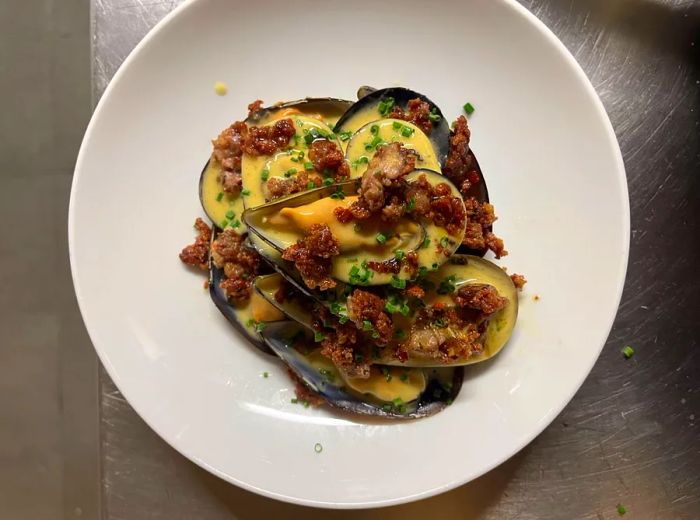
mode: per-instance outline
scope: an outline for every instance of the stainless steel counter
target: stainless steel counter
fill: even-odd
[[[700,276],[697,271],[700,254],[700,57],[700,2],[677,0],[522,0],[523,4],[545,22],[574,54],[600,94],[618,135],[627,168],[632,210],[632,242],[630,264],[621,308],[604,352],[576,398],[540,437],[508,462],[475,481],[449,493],[414,504],[364,512],[322,511],[278,503],[235,488],[201,470],[166,445],[136,416],[104,372],[100,373],[101,506],[104,518],[252,518],[272,516],[279,518],[453,518],[524,519],[617,518],[616,504],[625,504],[628,518],[700,518],[700,357],[697,353],[700,330]],[[148,30],[180,1],[93,0],[92,21],[94,62],[93,79],[96,100],[123,59]],[[625,361],[619,350],[628,343],[636,349],[635,357]]]

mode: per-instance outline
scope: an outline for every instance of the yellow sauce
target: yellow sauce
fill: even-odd
[[[328,197],[297,207],[284,207],[278,213],[268,217],[264,224],[269,233],[273,233],[279,241],[291,245],[303,236],[313,224],[326,224],[340,244],[341,254],[362,251],[374,256],[384,256],[391,255],[395,249],[403,247],[414,247],[421,234],[420,225],[413,221],[404,218],[395,225],[388,226],[377,219],[366,220],[358,227],[353,223],[340,223],[333,213],[336,208],[347,208],[359,198],[355,196],[347,196],[341,200]],[[377,236],[382,231],[387,238],[383,244],[377,241]]]
[[[201,185],[201,200],[206,213],[213,221],[217,226],[222,227],[225,222],[227,226],[242,234],[246,231],[246,227],[241,218],[242,213],[244,209],[242,195],[231,196],[223,192],[223,187],[218,178],[220,170],[220,165],[212,157],[203,175]],[[230,214],[234,217],[229,218]]]
[[[245,153],[242,158],[242,178],[243,188],[249,190],[250,194],[246,198],[245,203],[246,207],[254,207],[266,203],[269,197],[266,187],[267,182],[270,178],[277,177],[281,179],[288,179],[306,169],[305,163],[309,161],[308,154],[309,147],[304,139],[305,134],[314,130],[323,135],[333,134],[331,128],[323,122],[317,119],[303,115],[291,117],[296,131],[296,139],[291,141],[287,149],[276,153],[272,156],[251,156]],[[297,158],[296,162],[291,159]]]
[[[368,163],[374,154],[376,149],[375,141],[379,139],[382,143],[401,142],[405,148],[414,150],[417,154],[416,168],[427,169],[440,172],[440,166],[433,147],[427,135],[416,126],[411,123],[394,119],[383,119],[366,125],[359,129],[349,141],[347,147],[346,157],[350,165],[351,177],[360,177],[366,171]],[[373,146],[368,150],[366,146]]]
[[[336,368],[330,360],[321,354],[319,350],[315,350],[305,357],[313,367],[322,372],[331,383],[340,386],[341,381],[348,387],[359,394],[368,394],[382,401],[390,402],[398,398],[405,403],[412,401],[418,398],[425,389],[426,385],[426,379],[423,369],[413,369],[397,367],[384,367],[388,371],[383,373],[380,367],[375,365],[371,366],[370,375],[368,379],[357,379],[345,378]]]
[[[228,87],[227,86],[224,82],[218,81],[214,83],[214,90],[216,94],[220,96],[224,96],[226,95],[228,91]]]

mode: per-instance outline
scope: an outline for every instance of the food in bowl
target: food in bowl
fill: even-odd
[[[483,257],[490,250],[497,259],[507,254],[502,240],[493,233],[494,214],[482,172],[469,146],[470,132],[466,117],[459,116],[450,128],[438,106],[422,94],[399,87],[378,90],[362,87],[355,102],[331,98],[307,99],[264,107],[260,100],[250,104],[248,117],[224,130],[213,142],[213,152],[199,179],[199,196],[211,227],[202,219],[196,220],[197,240],[179,254],[184,263],[209,271],[209,291],[216,306],[255,346],[282,359],[296,382],[299,401],[325,403],[346,411],[395,418],[414,418],[434,414],[449,405],[461,390],[464,366],[491,359],[505,346],[517,321],[518,292],[525,280],[520,275],[508,276],[503,269]]]

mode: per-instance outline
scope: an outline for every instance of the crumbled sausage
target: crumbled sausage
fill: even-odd
[[[464,229],[466,217],[464,205],[458,197],[454,197],[447,183],[438,183],[435,187],[429,183],[425,175],[421,175],[418,179],[410,184],[405,196],[412,202],[414,212],[439,226],[444,227],[450,235],[457,235]]]
[[[497,290],[491,285],[472,283],[463,285],[460,288],[452,297],[456,304],[460,307],[467,308],[479,311],[486,316],[490,315],[505,307],[508,303],[508,299],[500,296]]]
[[[443,173],[456,185],[462,194],[466,195],[472,185],[480,182],[480,177],[474,166],[473,156],[470,152],[470,131],[468,127],[467,119],[461,115],[454,123],[453,131],[450,140],[450,145]]]
[[[388,314],[384,311],[385,301],[380,297],[370,292],[359,289],[355,289],[347,299],[348,317],[355,323],[358,328],[364,328],[364,323],[369,322],[379,337],[373,337],[377,345],[386,345],[391,339],[393,335],[393,327],[391,319]]]
[[[248,133],[242,146],[244,153],[255,156],[264,155],[271,155],[276,151],[284,148],[288,145],[291,138],[295,135],[296,131],[291,119],[281,119],[271,125],[259,127],[253,126],[248,129]]]
[[[339,182],[350,177],[350,170],[342,152],[335,142],[324,139],[318,139],[311,143],[309,150],[309,158],[313,164],[316,171],[325,176],[333,177],[336,182]]]
[[[376,152],[370,161],[361,181],[360,197],[366,208],[371,212],[380,210],[384,206],[385,200],[384,188],[390,186],[414,169],[416,160],[415,153],[409,149],[403,148],[399,142],[378,146]]]
[[[299,240],[294,244],[283,251],[282,258],[289,261],[293,262],[300,273],[306,285],[312,289],[317,287],[322,290],[330,289],[338,285],[330,276],[332,264],[330,259],[340,253],[339,242],[332,234],[327,224],[313,224],[304,238]]]
[[[325,400],[316,392],[309,387],[292,369],[288,368],[287,371],[295,386],[295,394],[297,401],[305,406],[310,405],[315,406],[319,406],[325,403]]]
[[[226,278],[220,282],[220,286],[229,298],[237,302],[246,301],[250,296],[250,291],[253,279],[259,273],[261,259],[257,252],[243,245],[244,238],[232,229],[224,229],[212,243],[211,255],[215,265],[223,269]]]
[[[515,286],[518,290],[522,290],[527,282],[526,277],[520,274],[515,273],[510,276],[510,277],[513,282]]]
[[[394,106],[389,116],[391,118],[404,120],[418,126],[425,134],[429,135],[433,127],[432,121],[430,119],[430,105],[426,102],[418,98],[409,101],[407,105],[407,111],[398,106]]]
[[[180,260],[184,263],[190,266],[197,267],[203,270],[208,270],[207,262],[209,254],[209,246],[212,230],[201,218],[197,218],[194,224],[194,226],[197,231],[197,236],[194,243],[183,248],[179,256]]]
[[[508,255],[504,247],[503,241],[490,231],[490,226],[495,222],[496,218],[493,206],[487,202],[481,203],[473,197],[464,200],[466,211],[466,231],[463,243],[465,246],[478,251],[485,252],[489,249],[493,251],[497,258]]]
[[[323,180],[318,174],[302,171],[291,177],[286,179],[275,177],[270,178],[267,182],[267,189],[271,200],[307,190],[311,181],[315,187],[321,187]]]
[[[258,99],[248,105],[248,117],[252,116],[262,108],[263,102],[262,100]]]
[[[338,369],[348,377],[355,378],[367,378],[370,374],[369,360],[367,355],[366,346],[363,342],[358,343],[358,331],[353,323],[346,322],[342,323],[323,306],[319,305],[314,308],[312,327],[323,335],[320,347],[321,354],[330,359]]]
[[[243,143],[248,133],[248,129],[245,123],[239,121],[234,123],[229,127],[221,132],[217,138],[212,141],[213,147],[213,157],[219,164],[221,168],[218,181],[222,183],[224,192],[234,195],[239,193],[241,188],[241,163],[243,151]]]
[[[425,296],[425,290],[417,285],[412,285],[407,287],[404,292],[407,296],[419,299],[423,299]]]

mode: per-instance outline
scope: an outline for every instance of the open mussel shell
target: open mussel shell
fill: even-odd
[[[429,137],[440,165],[444,166],[449,149],[450,128],[440,108],[428,98],[422,94],[403,87],[393,87],[371,91],[371,87],[362,87],[358,93],[359,98],[342,116],[335,125],[335,133],[340,134],[346,132],[355,133],[369,123],[388,118],[388,113],[380,113],[380,104],[393,100],[394,105],[406,109],[410,100],[418,98],[428,103],[433,113],[440,117],[439,121],[433,122],[433,127]]]
[[[359,180],[352,180],[343,183],[315,189],[271,202],[245,211],[243,218],[250,232],[256,239],[252,241],[258,251],[271,261],[277,260],[280,268],[287,271],[294,269],[292,264],[283,261],[271,248],[280,253],[303,237],[312,224],[326,224],[340,245],[340,254],[332,258],[331,276],[338,281],[358,285],[388,285],[394,278],[407,279],[411,276],[407,270],[402,268],[396,257],[396,251],[402,251],[405,256],[413,254],[418,269],[436,270],[456,250],[464,235],[464,229],[453,235],[440,225],[422,218],[408,214],[395,223],[389,223],[378,218],[352,223],[340,223],[335,216],[334,210],[339,207],[347,207],[354,201],[359,187]],[[457,188],[441,175],[429,170],[416,170],[405,176],[409,185],[424,177],[430,185],[446,184],[455,198],[462,200]],[[369,269],[370,262],[381,264],[387,269]]]
[[[316,116],[324,121],[332,127],[337,121],[348,109],[353,103],[352,101],[335,98],[317,98],[310,97],[302,99],[280,103],[265,107],[249,115],[246,121],[249,125],[262,126],[278,119],[295,115],[300,114],[312,117]]]
[[[394,356],[394,345],[378,349],[376,364],[412,367],[437,367],[470,365],[487,360],[497,355],[508,342],[517,319],[518,309],[518,297],[517,290],[509,276],[498,266],[483,258],[467,255],[455,255],[437,271],[428,273],[420,284],[427,290],[421,303],[431,307],[440,302],[447,307],[454,305],[451,295],[466,284],[489,285],[495,288],[499,295],[508,299],[508,304],[489,318],[481,342],[481,350],[466,357],[447,360],[434,356],[434,340],[438,342],[461,337],[464,331],[450,327],[434,326],[415,328],[414,313],[406,317],[392,313],[395,326],[409,332],[407,340],[403,345],[409,357],[402,361]],[[268,277],[258,277],[254,286],[260,295],[290,318],[312,330],[314,300],[338,316],[337,309],[346,307],[347,292],[339,287],[326,299],[316,291],[308,291],[305,286],[283,274],[303,296],[277,301],[274,296],[279,282]]]
[[[423,388],[417,398],[406,402],[400,399],[390,400],[381,400],[368,393],[363,393],[350,387],[347,381],[342,379],[314,348],[314,339],[305,327],[293,321],[283,321],[269,324],[261,333],[267,344],[288,366],[299,377],[313,390],[332,406],[343,411],[392,419],[409,419],[430,416],[442,410],[456,398],[462,385],[463,369],[459,367],[417,371],[413,370],[412,377],[420,380]],[[402,384],[398,372],[391,379],[397,387]],[[390,369],[394,372],[401,369]]]
[[[220,284],[225,278],[224,269],[216,266],[210,254],[209,263],[209,293],[212,300],[217,308],[230,323],[255,347],[261,351],[268,354],[272,353],[254,327],[250,324],[249,320],[254,319],[254,306],[256,306],[256,299],[260,298],[259,294],[252,295],[250,300],[246,304],[240,305],[235,305],[230,302]],[[212,244],[216,237],[217,231],[216,228],[212,234]]]
[[[202,170],[199,181],[199,194],[200,202],[205,213],[212,223],[221,228],[231,227],[241,234],[247,231],[241,219],[244,208],[243,199],[240,193],[233,195],[224,192],[222,184],[220,180],[221,168],[216,160],[211,156]]]

